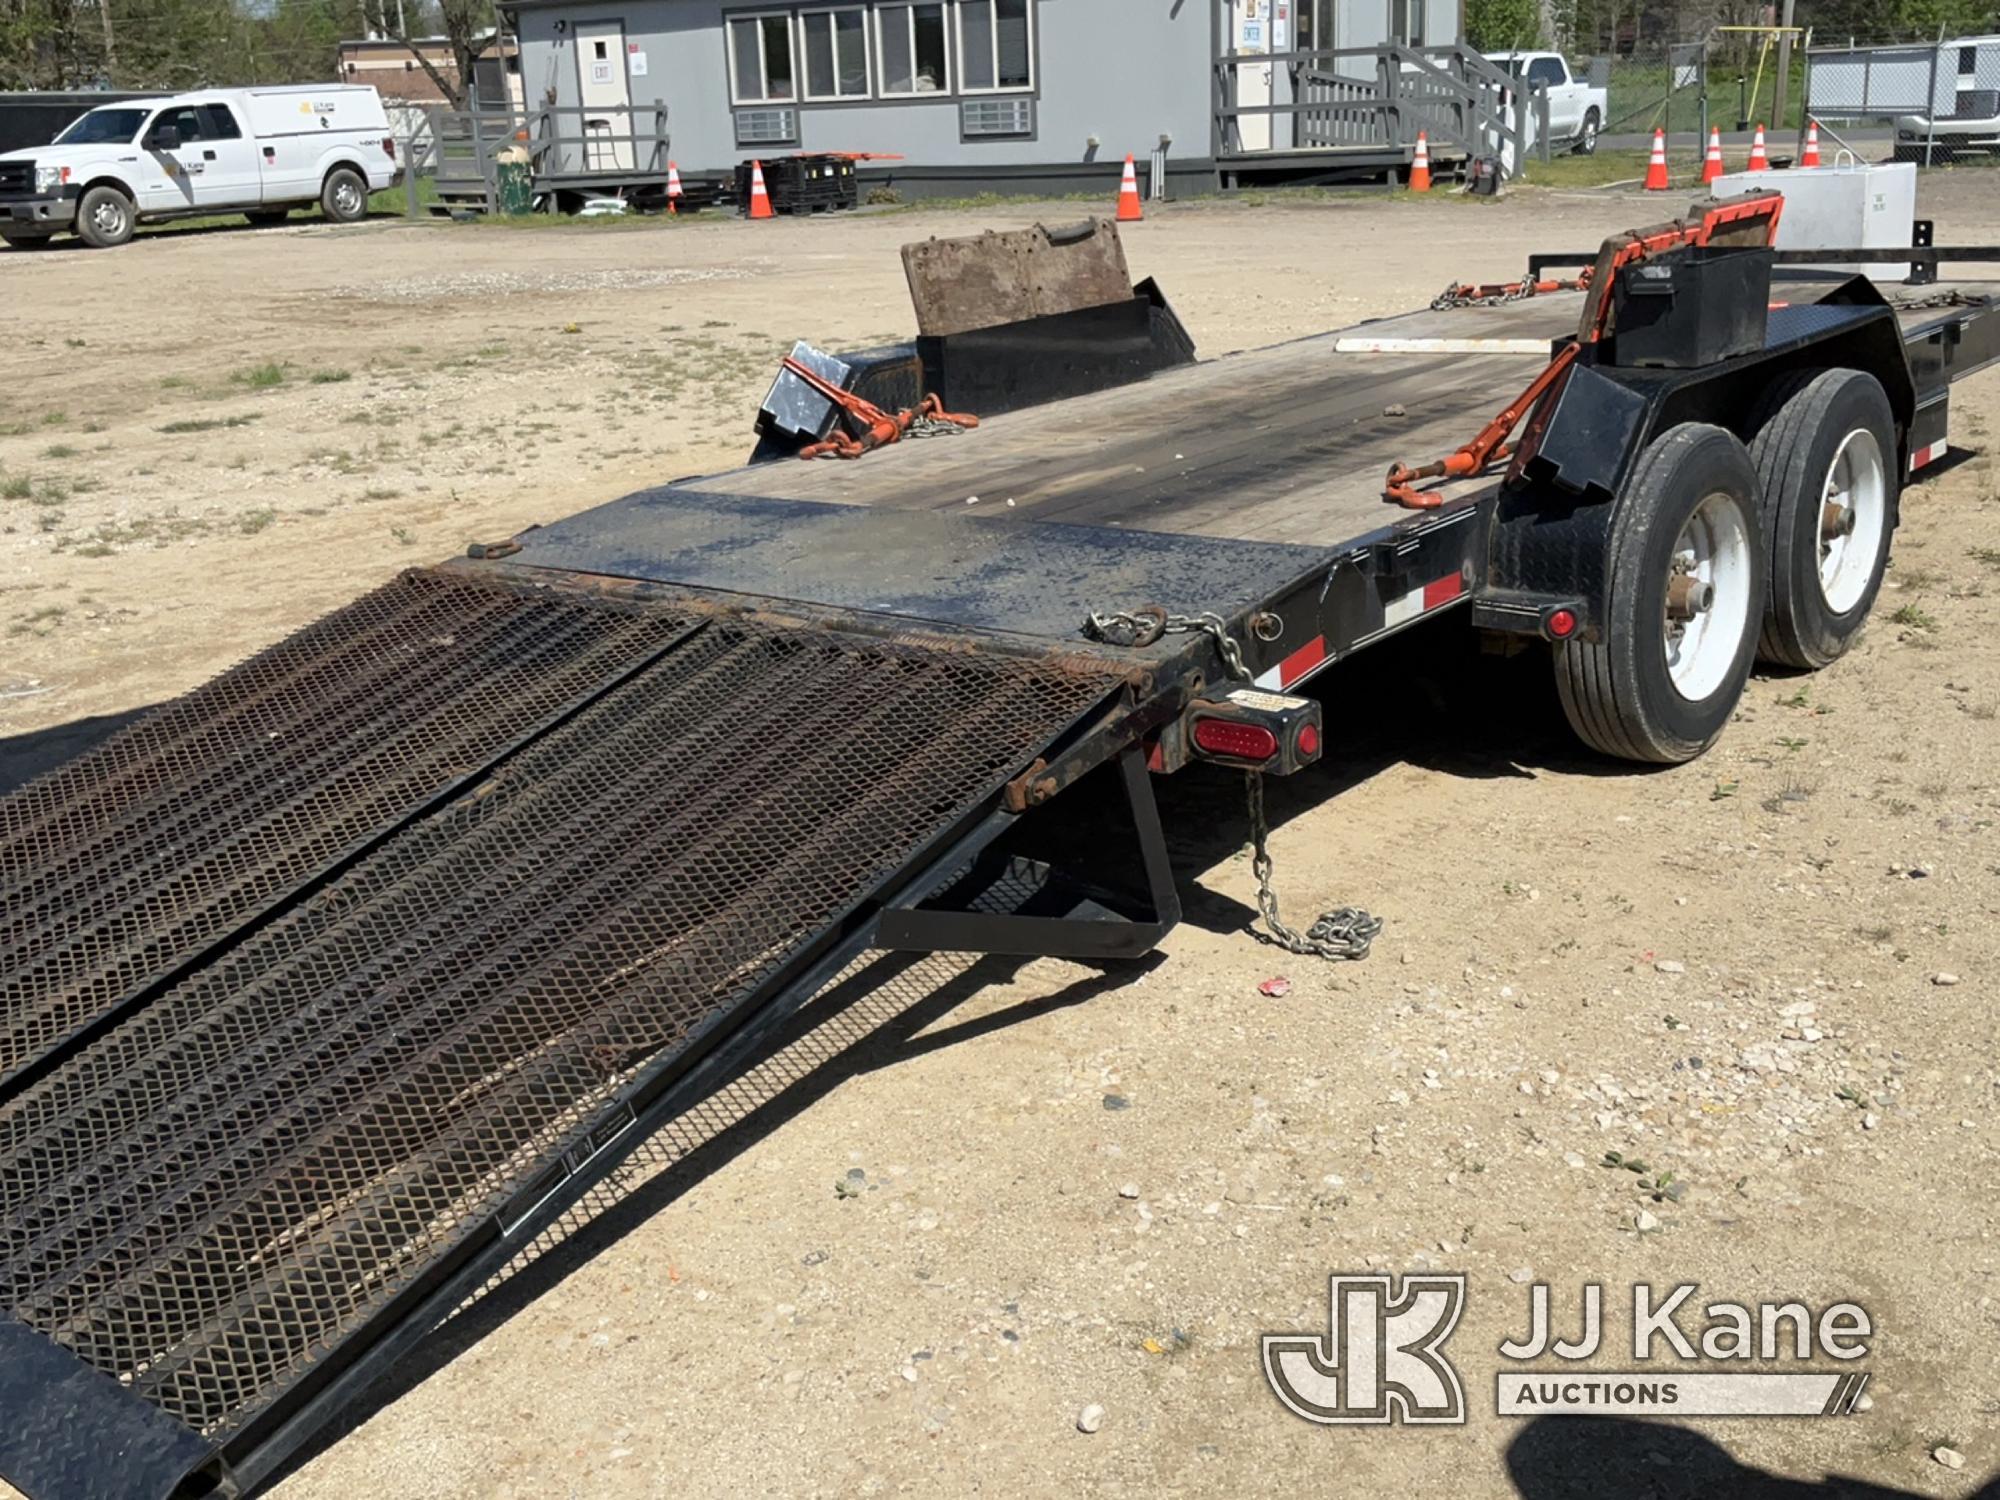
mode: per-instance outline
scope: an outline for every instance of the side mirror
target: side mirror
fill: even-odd
[[[170,124],[161,124],[156,126],[149,136],[149,144],[153,150],[169,151],[178,149],[181,145],[181,138],[177,126]]]

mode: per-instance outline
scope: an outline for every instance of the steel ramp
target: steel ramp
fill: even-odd
[[[0,803],[6,1080],[0,1086],[0,1473],[38,1499],[226,1493],[255,1484],[343,1400],[629,1148],[647,1127],[647,1109],[722,1059],[747,1018],[849,954],[883,906],[913,902],[990,821],[1005,782],[1126,690],[1116,660],[863,634],[699,607],[417,572],[313,626]]]

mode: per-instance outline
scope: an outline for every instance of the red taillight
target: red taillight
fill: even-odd
[[[1197,748],[1206,754],[1237,760],[1262,763],[1276,756],[1280,747],[1278,738],[1272,730],[1261,725],[1217,718],[1196,718],[1191,735]]]
[[[1296,744],[1300,759],[1312,759],[1319,755],[1321,748],[1321,735],[1317,726],[1309,723],[1301,728],[1297,737]]]
[[[393,137],[384,137],[381,144],[386,156],[393,161],[396,156],[396,144]]]
[[[1578,623],[1577,614],[1566,608],[1557,608],[1546,617],[1545,628],[1551,638],[1559,640],[1568,638],[1575,633]]]

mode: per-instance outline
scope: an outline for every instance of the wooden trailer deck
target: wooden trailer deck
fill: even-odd
[[[997,416],[966,435],[906,441],[856,461],[768,462],[674,485],[703,494],[1023,519],[1308,546],[1329,546],[1418,516],[1383,499],[1383,479],[1392,461],[1425,462],[1456,449],[1517,394],[1547,361],[1553,340],[1576,329],[1583,297],[1560,292],[1506,304],[1412,313],[1168,370],[1136,384]],[[1971,297],[2000,292],[1996,282],[1890,289],[1891,298],[1924,303],[1901,313],[1907,331],[1950,312],[1938,300],[1953,289]],[[1470,502],[1498,484],[1498,471],[1442,487],[1452,510]],[[1773,299],[1809,301],[1826,290],[1825,281],[1776,284]]]

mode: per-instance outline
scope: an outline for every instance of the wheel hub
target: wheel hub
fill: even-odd
[[[1854,609],[1866,593],[1887,537],[1888,473],[1879,442],[1868,428],[1857,428],[1846,435],[1829,466],[1822,493],[1820,521],[1818,583],[1827,607],[1838,615]]]
[[[1663,647],[1670,680],[1678,694],[1693,702],[1705,701],[1726,685],[1750,623],[1749,603],[1753,593],[1754,569],[1750,536],[1739,502],[1726,493],[1706,496],[1689,517],[1676,540],[1670,562],[1663,607]]]

